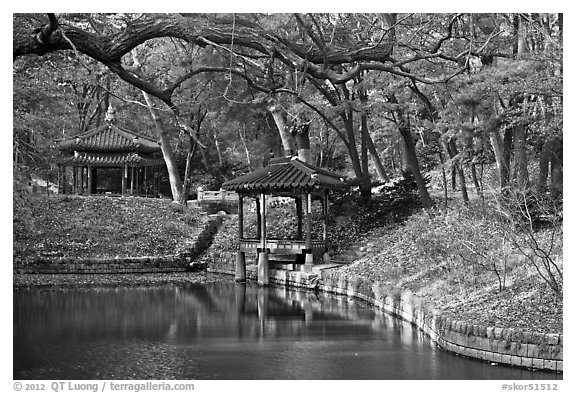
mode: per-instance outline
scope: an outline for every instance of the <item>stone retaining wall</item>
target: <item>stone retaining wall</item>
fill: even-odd
[[[274,285],[291,287],[312,290],[318,289],[320,278],[319,274],[307,273],[298,271],[294,271],[274,269],[269,269],[269,279],[270,285]],[[250,280],[257,281],[258,276],[257,265],[251,265],[246,267],[246,277]]]
[[[235,273],[236,253],[231,252],[227,251],[224,251],[220,253],[210,253],[207,257],[207,271],[210,272],[224,274],[230,274],[234,275]],[[249,257],[250,256],[246,255],[246,262],[249,263]]]
[[[337,293],[362,299],[387,312],[403,319],[418,327],[440,346],[446,350],[466,356],[496,363],[559,372],[563,372],[563,335],[535,333],[523,330],[502,328],[471,324],[464,321],[453,320],[444,316],[409,291],[403,291],[381,283],[374,283],[359,277],[348,277],[333,270],[321,272],[319,287],[322,291]]]
[[[14,273],[23,274],[112,274],[135,273],[158,273],[181,272],[202,268],[206,266],[189,266],[199,255],[208,248],[222,221],[220,216],[214,215],[209,218],[201,232],[197,237],[192,248],[183,253],[158,257],[146,257],[104,258],[53,258],[39,257],[32,261],[14,263]]]

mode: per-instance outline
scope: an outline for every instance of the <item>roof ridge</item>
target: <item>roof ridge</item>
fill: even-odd
[[[314,168],[310,168],[307,163],[306,163],[302,161],[297,158],[290,160],[290,163],[298,169],[303,170],[306,174],[310,175],[317,172]]]
[[[113,124],[111,125],[121,131],[137,137],[146,139],[152,142],[158,143],[156,142],[158,141],[154,139],[154,137],[147,134],[141,131],[133,131],[126,128],[117,124]]]
[[[97,127],[93,128],[72,136],[64,138],[63,142],[76,139],[77,138],[83,139],[94,135],[99,132],[101,132],[101,128],[105,128],[106,124],[104,124]]]
[[[244,192],[263,192],[267,190],[271,191],[285,189],[311,189],[319,187],[332,188],[338,188],[348,186],[342,176],[315,167],[296,159],[293,159],[283,164],[277,164],[259,168],[254,171],[224,183],[222,188]]]

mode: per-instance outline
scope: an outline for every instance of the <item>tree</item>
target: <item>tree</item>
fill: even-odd
[[[368,127],[358,126],[356,119],[362,124],[362,116],[353,116],[358,109],[351,104],[358,95],[351,87],[367,72],[388,75],[413,87],[446,83],[470,68],[470,58],[482,56],[498,33],[488,30],[472,41],[466,14],[397,15],[393,14],[317,14],[229,15],[175,14],[122,16],[118,15],[49,15],[43,23],[38,17],[21,22],[26,17],[15,15],[13,47],[14,58],[32,54],[42,55],[63,50],[72,50],[80,60],[85,55],[101,63],[127,83],[160,100],[171,112],[170,123],[177,129],[195,135],[183,115],[183,107],[178,104],[177,95],[184,83],[201,74],[217,73],[230,81],[221,95],[228,100],[230,83],[241,80],[251,95],[250,102],[265,102],[270,95],[290,95],[314,112],[346,143],[356,178],[364,190],[369,190],[366,174],[367,151],[371,151]],[[128,56],[133,49],[158,39],[166,39],[176,43],[201,48],[203,53],[217,53],[220,62],[172,62],[164,78],[156,79],[133,68]],[[307,83],[313,85],[330,102],[322,90],[331,85],[340,97],[336,105],[343,127],[338,126],[323,108],[312,105],[304,94]],[[404,115],[402,140],[407,142],[411,125],[405,102],[398,102]],[[414,171],[418,159],[408,143],[409,157]],[[421,191],[425,206],[430,205],[423,187]],[[355,147],[359,140],[360,155]]]

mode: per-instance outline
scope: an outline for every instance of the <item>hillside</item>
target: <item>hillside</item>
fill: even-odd
[[[48,196],[33,194],[25,200],[15,199],[14,208],[13,255],[14,259],[24,259],[37,257],[76,257],[81,258],[98,257],[159,256],[176,254],[190,246],[203,227],[208,217],[190,209],[186,211],[165,199],[90,197],[68,196]]]

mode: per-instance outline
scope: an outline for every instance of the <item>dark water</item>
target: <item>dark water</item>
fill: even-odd
[[[478,361],[455,356],[440,349],[414,328],[362,303],[335,296],[227,283],[214,283],[182,287],[80,289],[55,291],[14,291],[14,379],[326,379],[538,379],[561,378],[561,375],[504,367],[497,367]]]

